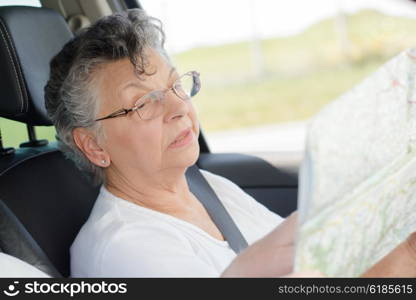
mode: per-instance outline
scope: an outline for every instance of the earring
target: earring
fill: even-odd
[[[101,162],[102,164],[106,164],[106,160],[102,160]]]

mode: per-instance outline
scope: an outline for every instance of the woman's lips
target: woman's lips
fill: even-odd
[[[193,139],[193,134],[191,129],[188,129],[178,135],[177,139],[172,143],[169,146],[169,148],[176,148],[184,146],[190,143]]]

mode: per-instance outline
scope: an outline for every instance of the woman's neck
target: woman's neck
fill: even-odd
[[[195,200],[189,189],[185,175],[186,169],[180,170],[176,169],[157,172],[150,174],[136,174],[136,176],[127,176],[115,170],[108,170],[107,174],[107,180],[105,186],[109,192],[123,199],[148,208],[167,213],[176,214],[190,207]]]

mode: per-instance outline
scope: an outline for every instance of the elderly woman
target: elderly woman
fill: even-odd
[[[199,74],[195,71],[181,72],[173,67],[163,47],[164,35],[159,22],[139,10],[131,10],[126,13],[105,17],[70,41],[52,61],[50,79],[45,89],[47,110],[56,127],[62,150],[102,188],[89,218],[82,228],[71,248],[71,274],[75,277],[172,277],[261,276],[282,276],[292,271],[294,231],[296,223],[296,213],[285,220],[264,207],[227,179],[206,171],[202,173],[223,203],[250,246],[238,256],[232,250],[197,198],[190,192],[185,175],[187,168],[195,163],[199,154],[198,136],[199,132],[198,120],[191,99],[200,89]],[[401,260],[394,258],[380,265],[373,275],[382,274],[386,266],[397,271],[403,264],[404,250],[400,250]]]

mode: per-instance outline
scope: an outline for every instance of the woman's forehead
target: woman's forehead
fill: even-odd
[[[128,58],[108,63],[100,69],[99,92],[98,90],[102,104],[109,109],[116,109],[120,105],[129,106],[133,100],[141,94],[157,89],[163,89],[172,82],[177,76],[176,68],[174,68],[163,59],[160,59],[156,56],[149,56],[149,66],[151,66],[151,75],[142,74],[139,78],[136,74],[134,67]],[[115,101],[117,98],[119,101]]]
[[[143,75],[140,79],[136,77],[124,83],[123,84],[120,88],[121,91],[125,90],[129,88],[151,88],[155,85],[158,85],[159,83],[166,84],[166,82],[170,80],[169,79],[173,78],[175,74],[177,74],[176,70],[174,67],[170,67],[170,68],[169,72],[157,72],[153,74],[150,76]]]
[[[151,85],[155,82],[161,81],[165,81],[175,74],[176,70],[164,60],[156,58],[151,60],[149,56],[148,65],[145,71],[147,72],[137,77],[134,67],[128,58],[108,63],[100,71],[102,87],[114,90],[119,90],[119,91],[132,86],[140,87],[141,86],[145,87]]]

